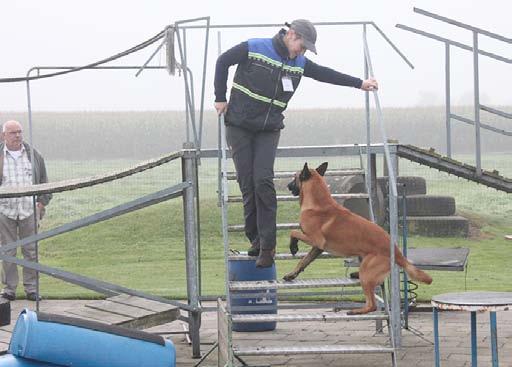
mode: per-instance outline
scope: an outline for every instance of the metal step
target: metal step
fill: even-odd
[[[277,230],[282,230],[299,229],[300,227],[299,223],[279,223],[275,226]],[[244,225],[228,225],[228,232],[242,232],[246,229],[244,229]]]
[[[353,168],[348,169],[336,170],[329,170],[325,172],[324,176],[341,176],[360,175],[365,173],[364,170]],[[297,171],[279,171],[274,173],[274,179],[285,178],[293,178]],[[227,172],[227,180],[236,180],[236,172]]]
[[[296,279],[292,281],[278,280],[256,281],[233,281],[229,282],[229,289],[232,291],[253,290],[266,289],[294,289],[311,288],[356,286],[360,285],[359,279],[343,278],[320,278],[318,279]]]
[[[287,253],[281,253],[275,254],[274,259],[277,260],[298,260],[308,254],[308,252],[299,252],[294,255]],[[246,252],[241,252],[229,255],[228,260],[256,260],[258,256],[248,256]],[[322,258],[340,258],[327,252],[324,252],[318,256],[317,259]]]
[[[322,321],[326,322],[333,321],[357,321],[368,320],[372,321],[379,320],[388,320],[388,315],[383,312],[378,312],[361,315],[349,315],[345,312],[324,312],[322,313],[305,313],[283,314],[233,314],[232,317],[233,322],[257,323],[260,322],[290,322],[313,321]]]
[[[376,345],[326,345],[320,346],[317,345],[313,346],[297,346],[275,347],[233,347],[234,356],[258,356],[297,354],[355,354],[378,353],[394,353],[394,348]]]
[[[367,199],[369,194],[363,193],[349,193],[347,194],[331,194],[331,197],[335,199]],[[286,195],[277,195],[276,197],[278,202],[287,201],[287,202],[292,201],[298,201],[300,196]],[[239,203],[243,202],[242,196],[229,196],[227,201],[230,203]]]

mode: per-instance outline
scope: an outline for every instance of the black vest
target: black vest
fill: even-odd
[[[305,59],[303,55],[299,55],[294,59],[290,59],[286,56],[288,52],[282,40],[283,32],[281,32],[271,39],[248,39],[248,59],[238,65],[232,86],[228,108],[225,119],[227,125],[232,125],[255,131],[274,131],[284,128],[283,119],[283,112],[299,84],[304,71]],[[283,91],[283,78],[290,80],[294,91]]]

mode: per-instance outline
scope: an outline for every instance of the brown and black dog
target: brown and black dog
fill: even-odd
[[[300,224],[301,230],[292,230],[290,234],[290,250],[293,255],[298,251],[298,239],[312,246],[310,252],[302,258],[294,270],[285,276],[285,280],[293,280],[319,255],[324,251],[337,256],[358,256],[362,259],[359,270],[359,277],[366,299],[366,303],[364,307],[349,311],[349,314],[363,314],[377,310],[374,293],[375,287],[383,282],[390,271],[390,238],[387,232],[373,222],[351,212],[336,202],[332,197],[323,176],[327,168],[327,161],[314,170],[309,169],[306,162],[302,171],[296,174],[294,180],[288,184],[288,189],[296,196],[300,196]],[[395,245],[395,260],[413,280],[428,284],[432,283],[432,278],[426,273],[412,265],[402,254]]]

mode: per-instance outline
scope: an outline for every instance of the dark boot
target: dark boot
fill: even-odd
[[[248,256],[259,256],[260,251],[260,247],[259,242],[254,242],[256,243],[252,243],[250,248],[247,250]]]
[[[275,251],[274,249],[261,249],[259,255],[259,256],[256,262],[256,267],[265,268],[271,267],[274,263],[274,259]]]

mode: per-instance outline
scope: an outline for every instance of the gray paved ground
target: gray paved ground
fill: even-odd
[[[302,322],[298,323],[279,323],[275,331],[255,333],[234,333],[236,342],[240,345],[274,346],[304,343],[315,344],[352,344],[356,343],[377,344],[384,344],[388,341],[387,334],[375,334],[375,322],[345,322],[329,323]],[[462,367],[471,365],[470,332],[469,313],[459,312],[440,312],[441,366]],[[403,330],[403,346],[398,353],[398,365],[405,367],[434,367],[432,312],[411,313],[409,323],[411,331]],[[294,366],[320,366],[371,367],[391,366],[391,358],[386,355],[313,355],[309,356],[247,357],[243,360],[251,365]],[[498,312],[498,335],[499,361],[501,367],[512,367],[512,312]],[[481,367],[491,366],[489,314],[478,314],[478,362]],[[215,312],[204,313],[202,328],[202,351],[207,352],[217,340]],[[183,336],[173,336],[172,339],[177,349],[178,366],[194,366],[198,361],[190,359],[191,351]],[[201,365],[206,366],[216,365],[217,353],[213,352]],[[180,326],[171,324],[164,327],[154,328],[162,330],[171,327],[175,330]]]
[[[374,322],[342,322],[334,323],[302,322],[300,323],[279,323],[275,331],[255,333],[235,333],[236,343],[240,345],[277,346],[292,343],[298,346],[302,343],[317,344],[337,344],[350,343],[385,344],[387,340],[386,334],[376,334]],[[441,312],[440,317],[441,365],[451,367],[470,366],[469,314],[461,312]],[[431,312],[411,313],[409,325],[414,331],[403,331],[403,346],[398,353],[398,366],[433,367],[433,333]],[[354,367],[391,366],[391,359],[386,355],[307,355],[305,356],[282,356],[266,358],[254,357],[244,359],[248,364],[255,365],[290,366],[335,366]],[[500,367],[512,367],[512,312],[498,312],[498,342]],[[478,314],[478,356],[479,366],[491,366],[489,330],[489,314]],[[216,315],[213,311],[203,314],[201,333],[201,350],[205,353],[217,341]],[[198,361],[191,358],[191,349],[183,335],[171,335],[177,351],[177,366],[194,366]],[[87,301],[42,301],[40,311],[58,313],[70,307],[79,307]],[[154,332],[165,332],[183,330],[180,321],[160,326],[148,330]],[[35,308],[34,302],[17,301],[12,303],[13,325],[19,311],[24,307]],[[215,350],[200,366],[216,366],[217,355]],[[0,328],[0,336],[7,335],[12,326]]]

